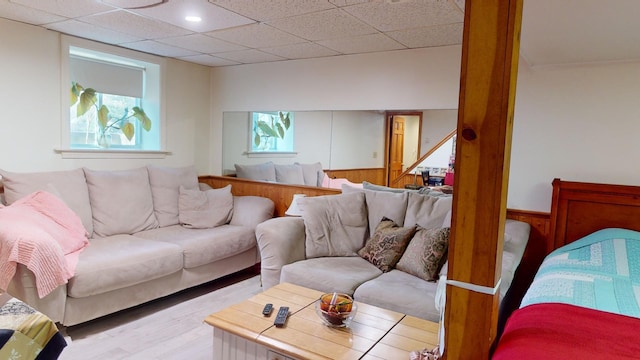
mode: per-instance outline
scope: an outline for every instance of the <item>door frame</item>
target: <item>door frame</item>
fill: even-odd
[[[392,132],[392,118],[395,116],[419,116],[418,139],[418,159],[420,158],[421,152],[422,127],[423,123],[423,111],[408,110],[406,111],[385,111],[385,142],[384,173],[385,183],[384,185],[388,186],[390,182],[389,176],[390,174],[390,147]]]

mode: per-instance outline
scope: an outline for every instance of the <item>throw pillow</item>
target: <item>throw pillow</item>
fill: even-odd
[[[276,180],[275,165],[270,161],[261,164],[251,165],[244,165],[234,164],[235,169],[237,178],[243,178],[252,180],[263,181],[268,181],[275,182]]]
[[[418,226],[416,232],[396,266],[397,269],[413,275],[428,281],[436,281],[440,270],[447,259],[448,245],[450,232],[450,228],[439,228],[425,229]]]
[[[305,209],[302,213],[305,226],[305,254],[307,258],[312,258],[326,256],[357,256],[357,252],[365,242],[367,230],[367,214],[365,201],[363,192],[347,194],[306,197],[299,198],[298,203]]]
[[[179,206],[179,217],[180,223],[183,227],[200,229],[205,228],[211,228],[223,225],[229,222],[232,216],[233,206],[233,197],[231,191],[231,184],[223,188],[203,191],[196,189],[188,189],[182,186],[180,187]]]
[[[154,212],[152,195],[147,167],[142,167],[136,169],[117,171],[98,171],[85,168],[84,171],[87,183],[93,218],[93,226],[95,235],[102,237],[119,234],[130,234],[159,227]]]
[[[384,272],[391,271],[401,257],[416,230],[416,226],[408,227],[401,227],[391,220],[384,217],[377,227],[372,237],[368,240],[363,248],[358,251],[358,255],[377,267]]]
[[[305,185],[303,170],[299,165],[294,164],[288,165],[284,165],[276,164],[275,166],[276,182],[280,183],[300,185]]]

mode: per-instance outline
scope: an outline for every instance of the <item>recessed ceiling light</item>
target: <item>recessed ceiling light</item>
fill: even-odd
[[[193,22],[200,22],[202,20],[201,17],[197,16],[186,16],[185,19],[186,21]]]

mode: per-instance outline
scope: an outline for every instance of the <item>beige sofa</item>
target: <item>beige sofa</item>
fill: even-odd
[[[446,274],[446,255],[438,245],[438,241],[448,238],[452,200],[450,196],[438,196],[426,195],[415,192],[392,192],[343,188],[343,194],[307,198],[302,202],[303,216],[274,218],[260,224],[255,229],[261,256],[262,287],[266,289],[281,282],[288,282],[327,292],[337,291],[352,294],[355,300],[437,322],[440,314],[435,307],[435,296],[439,277],[438,268],[442,265],[440,273]],[[523,254],[529,237],[529,224],[508,219],[505,228],[505,240],[500,291],[501,299],[506,295]],[[378,246],[378,255],[371,256],[371,244],[389,242],[406,242],[409,237],[409,243],[404,247],[386,246],[387,253],[400,258],[396,263],[389,256],[385,266],[385,245]],[[381,230],[384,216],[399,226],[389,230]],[[415,232],[410,231],[415,224],[419,226]],[[384,231],[390,234],[385,240]],[[424,265],[432,260],[431,266]]]
[[[255,236],[255,225],[273,216],[274,206],[272,201],[266,198],[250,196],[231,196],[230,188],[213,190],[199,183],[194,167],[175,168],[148,166],[124,171],[97,171],[86,169],[41,173],[16,173],[1,171],[5,202],[9,204],[34,191],[43,190],[57,195],[78,215],[89,235],[89,245],[80,253],[74,276],[65,285],[61,285],[43,298],[39,298],[33,273],[20,264],[7,291],[63,325],[74,325],[192,287],[253,266],[259,262]],[[217,218],[216,222],[210,223],[213,217]]]

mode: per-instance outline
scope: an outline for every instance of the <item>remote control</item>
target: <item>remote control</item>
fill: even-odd
[[[264,307],[262,311],[262,314],[267,317],[271,314],[273,309],[273,305],[271,303],[267,303]]]
[[[277,327],[283,327],[286,321],[288,315],[289,309],[289,307],[283,306],[281,306],[277,314],[275,319],[274,324]]]

